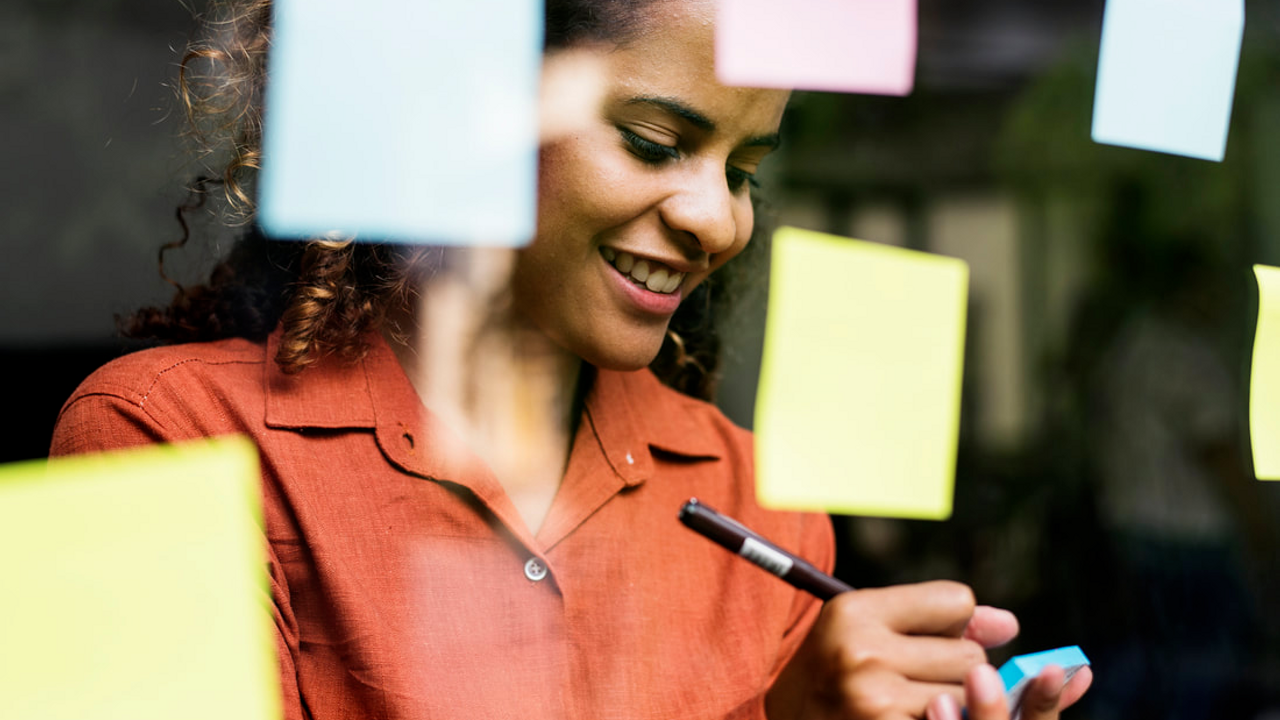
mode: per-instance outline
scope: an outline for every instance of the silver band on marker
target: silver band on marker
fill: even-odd
[[[779,577],[783,576],[792,569],[793,563],[790,558],[752,538],[748,537],[744,540],[739,552],[741,556],[748,559]]]

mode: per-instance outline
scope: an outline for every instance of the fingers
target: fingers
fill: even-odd
[[[942,696],[949,698],[951,703],[958,707],[964,696],[963,686],[956,684],[909,681],[900,674],[888,669],[870,668],[846,678],[839,703],[843,712],[839,717],[860,718],[882,718],[899,716],[917,718],[926,714],[928,706]]]
[[[1061,710],[1076,702],[1092,683],[1092,670],[1087,666],[1082,668],[1064,685],[1065,674],[1061,667],[1049,664],[1027,686],[1022,696],[1021,720],[1058,720]],[[1010,714],[1005,702],[1003,683],[994,668],[984,664],[973,669],[966,678],[965,685],[969,720],[1008,720]],[[929,710],[938,714],[937,718],[927,715],[930,720],[960,720],[945,714],[946,699],[935,699]]]
[[[1093,678],[1093,674],[1090,667],[1086,666],[1077,671],[1062,692],[1062,697],[1060,703],[1062,709],[1069,707],[1079,700],[1089,688]]]
[[[1009,611],[989,606],[980,606],[975,607],[972,617],[964,631],[963,637],[973,641],[988,649],[1000,646],[1012,640],[1019,633],[1019,626],[1016,616]]]
[[[887,668],[910,680],[960,685],[969,669],[986,661],[986,652],[978,642],[960,637],[955,631],[965,625],[971,614],[972,593],[962,584],[940,582],[850,593],[833,601],[825,608],[818,632],[833,641],[831,649],[842,673],[855,673],[865,667]]]
[[[962,635],[974,613],[976,603],[971,589],[966,585],[949,581],[932,581],[919,584],[860,590],[840,596],[830,603],[839,606],[849,606],[848,613],[854,616],[863,614],[876,618],[894,632],[913,635],[941,635],[958,638]]]
[[[1029,683],[1022,699],[1022,719],[1027,720],[1056,720],[1059,715],[1060,702],[1065,680],[1063,668],[1055,665],[1050,665],[1042,669],[1038,676]]]
[[[900,636],[891,649],[893,654],[874,658],[874,660],[900,672],[909,679],[925,682],[961,684],[970,668],[986,662],[986,653],[978,643],[969,640],[937,637]]]
[[[776,680],[765,701],[770,718],[810,716],[889,719],[925,717],[929,720],[962,720],[961,707],[969,707],[969,720],[1009,720],[1003,684],[995,670],[987,664],[985,647],[1005,643],[1018,633],[1018,620],[1008,611],[975,604],[972,591],[964,585],[947,580],[845,593],[828,602],[796,655]],[[1056,687],[1045,681],[1034,698],[1038,708],[1052,707],[1049,715],[1024,715],[1029,720],[1056,719],[1062,680],[1060,669]],[[1087,677],[1079,689],[1071,690],[1077,698],[1087,685]]]
[[[962,720],[961,708],[953,696],[947,692],[939,695],[932,700],[927,707],[925,715],[926,720]]]
[[[995,669],[990,665],[985,663],[973,668],[965,679],[965,693],[969,720],[1009,720],[1010,714],[1006,704],[1004,685]],[[1030,720],[1024,712],[1023,719]]]
[[[987,661],[985,651],[978,642],[960,637],[973,614],[974,600],[969,587],[951,582],[932,582],[846,594],[829,603],[815,631],[834,641],[827,666],[835,677],[841,678],[839,703],[851,717],[881,718],[903,713],[916,719],[925,714],[929,703],[944,694],[956,708],[964,701],[963,680],[970,669]]]

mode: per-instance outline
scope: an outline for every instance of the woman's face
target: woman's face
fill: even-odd
[[[714,79],[712,2],[654,2],[648,20],[634,39],[607,54],[605,95],[599,115],[587,127],[544,147],[541,154],[538,231],[534,242],[518,256],[513,284],[517,309],[554,341],[593,365],[613,369],[639,369],[656,357],[672,313],[695,286],[745,247],[754,226],[748,185],[762,159],[774,147],[788,92],[724,87]]]

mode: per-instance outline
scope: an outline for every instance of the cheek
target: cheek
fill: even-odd
[[[543,228],[558,230],[595,231],[625,210],[621,207],[634,191],[634,178],[628,178],[626,161],[599,139],[574,137],[544,148],[540,157],[538,196],[540,232]]]

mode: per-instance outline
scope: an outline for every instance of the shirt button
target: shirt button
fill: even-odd
[[[537,582],[545,578],[548,572],[547,566],[539,559],[535,557],[529,559],[524,566],[524,573],[529,580]]]

